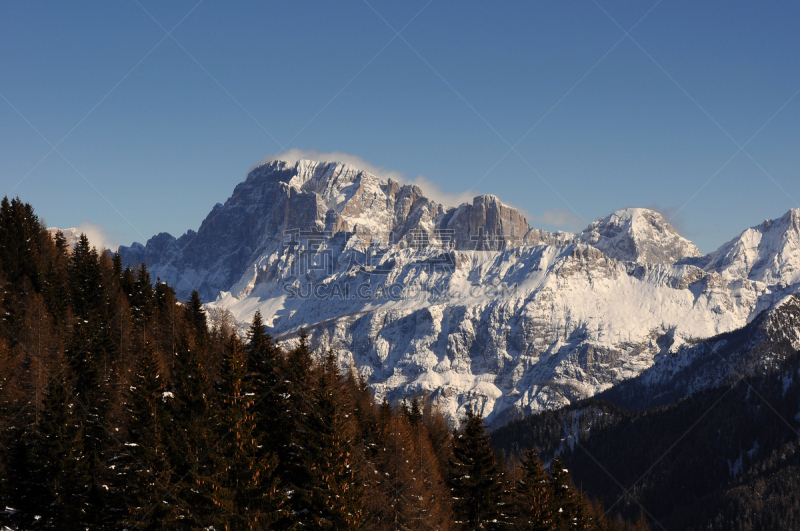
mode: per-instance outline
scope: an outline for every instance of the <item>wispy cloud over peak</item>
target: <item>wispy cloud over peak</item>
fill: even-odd
[[[470,190],[460,193],[449,193],[444,191],[433,181],[422,175],[412,178],[408,178],[401,172],[374,165],[360,156],[343,152],[322,152],[314,150],[306,150],[294,148],[284,152],[271,155],[263,159],[251,169],[274,160],[281,160],[292,164],[300,160],[307,160],[346,163],[383,179],[391,178],[402,184],[408,184],[415,185],[422,189],[425,196],[445,206],[457,206],[464,202],[472,200],[474,193]]]

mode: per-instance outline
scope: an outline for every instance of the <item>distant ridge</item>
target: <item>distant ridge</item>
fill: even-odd
[[[275,336],[290,341],[301,327],[307,328],[317,349],[334,348],[343,364],[357,365],[379,397],[397,399],[420,392],[435,397],[454,423],[470,404],[496,425],[525,413],[560,406],[604,391],[649,369],[651,374],[670,369],[669,360],[698,340],[739,329],[798,289],[800,281],[800,225],[797,210],[748,230],[705,257],[657,212],[641,208],[622,209],[594,222],[580,233],[550,232],[530,227],[525,217],[493,195],[481,195],[456,207],[445,207],[426,197],[420,188],[381,178],[347,164],[301,160],[292,164],[276,160],[254,168],[223,205],[217,203],[198,229],[177,238],[163,232],[143,244],[119,248],[124,264],[146,263],[154,276],[171,283],[184,298],[194,288],[213,306],[228,309],[244,327],[258,308]]]

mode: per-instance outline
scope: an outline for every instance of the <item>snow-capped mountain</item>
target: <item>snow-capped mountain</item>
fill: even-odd
[[[55,227],[50,227],[46,229],[53,238],[59,230],[66,241],[67,246],[71,248],[77,245],[82,234],[86,236],[90,245],[94,247],[99,251],[114,252],[108,250],[118,247],[110,241],[110,239],[101,226],[85,222],[76,227],[62,229]]]
[[[694,342],[742,327],[797,289],[799,260],[798,210],[748,231],[705,258],[656,211],[626,208],[593,223],[579,235],[533,229],[517,210],[486,194],[453,208],[428,200],[420,188],[380,178],[345,164],[303,161],[292,164],[276,161],[255,168],[224,205],[217,204],[199,228],[177,239],[163,232],[146,243],[119,248],[124,263],[147,262],[152,274],[174,285],[182,297],[196,287],[213,307],[228,309],[243,324],[260,308],[274,337],[290,342],[300,327],[306,327],[319,349],[334,348],[343,364],[353,363],[367,376],[377,395],[394,399],[419,392],[433,395],[454,422],[471,403],[495,425],[526,412],[558,406],[593,395],[655,367]]]
[[[76,228],[60,229],[56,227],[51,227],[47,229],[47,230],[53,238],[59,230],[61,231],[66,241],[67,245],[71,247],[75,246],[78,242],[80,237],[81,232]]]
[[[793,209],[777,220],[766,220],[760,225],[746,230],[730,242],[722,246],[709,256],[710,261],[706,268],[718,271],[726,281],[745,279],[755,283],[760,287],[775,285],[790,286],[800,281],[800,209]]]
[[[573,235],[531,229],[517,210],[503,205],[495,196],[478,196],[469,204],[447,209],[425,197],[419,187],[400,184],[392,179],[384,180],[346,164],[301,161],[291,165],[279,160],[255,168],[243,183],[239,184],[224,205],[217,203],[196,232],[190,231],[177,239],[164,232],[150,239],[146,246],[136,243],[119,251],[129,263],[145,262],[183,295],[196,288],[206,300],[214,300],[220,292],[231,290],[256,269],[267,275],[273,273],[269,267],[285,248],[288,240],[298,241],[301,232],[317,231],[317,240],[327,240],[336,235],[349,241],[354,234],[358,244],[397,249],[424,247],[431,243],[450,249],[499,249],[526,243],[550,243],[569,240]],[[233,291],[239,297],[246,295],[248,282]]]
[[[614,213],[589,225],[580,235],[580,240],[600,249],[604,255],[614,259],[642,264],[672,264],[683,258],[701,256],[699,249],[690,241],[680,236],[674,228],[657,212],[640,208],[628,208]]]

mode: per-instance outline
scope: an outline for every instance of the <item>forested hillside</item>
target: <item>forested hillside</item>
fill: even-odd
[[[632,516],[645,510],[656,527],[671,530],[730,530],[743,531],[795,529],[800,526],[800,433],[800,356],[788,341],[757,353],[759,357],[746,360],[724,385],[699,392],[674,404],[634,412],[594,399],[516,421],[492,433],[493,446],[508,459],[534,447],[546,460],[559,453],[576,481],[588,495],[601,499],[612,514]],[[797,315],[796,301],[790,301],[784,310],[773,315],[785,326]]]
[[[52,238],[28,204],[5,198],[0,206],[0,477],[0,522],[14,529],[96,530],[223,529],[626,529],[630,526],[605,519],[602,510],[573,488],[568,471],[555,461],[547,471],[533,452],[507,469],[491,448],[480,417],[469,411],[460,432],[451,432],[436,406],[416,396],[397,404],[378,404],[355,368],[341,367],[334,352],[313,352],[304,334],[289,350],[278,348],[264,330],[261,314],[256,314],[246,338],[239,338],[223,317],[207,314],[196,291],[182,303],[168,284],[150,278],[147,268],[91,248],[84,235],[72,249],[59,232]]]

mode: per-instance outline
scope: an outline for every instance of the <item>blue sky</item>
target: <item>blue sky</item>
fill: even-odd
[[[707,253],[745,228],[800,206],[800,38],[799,2],[580,1],[518,2],[429,1],[249,2],[131,0],[114,2],[3,2],[0,32],[0,193],[29,201],[50,226],[69,227],[90,223],[104,227],[110,242],[127,245],[164,231],[177,235],[197,227],[216,202],[223,202],[255,162],[288,149],[346,153],[429,186],[449,199],[491,193],[524,211],[533,227],[579,231],[591,221],[627,206],[647,206],[663,210],[681,232]]]

